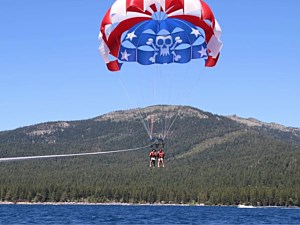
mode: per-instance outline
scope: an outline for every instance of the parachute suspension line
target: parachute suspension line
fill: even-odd
[[[168,125],[170,121],[170,117],[169,119],[170,115],[170,111],[166,111],[168,112],[165,112],[165,122],[164,126],[163,139],[165,139],[168,126]]]
[[[169,87],[165,87],[168,86],[170,81],[167,78],[167,77],[162,70],[162,67],[160,67],[159,73],[162,78],[163,88],[163,93],[162,93],[165,97],[165,104],[168,105],[169,105],[169,95],[168,90],[170,90]],[[166,131],[166,127],[168,119],[167,114],[167,108],[166,111],[163,111],[163,105],[161,106],[162,116],[162,139],[164,139],[164,136]]]
[[[149,137],[151,137],[150,131],[149,124],[146,123],[143,118],[142,115],[140,108],[138,107],[137,106],[136,102],[131,98],[125,86],[125,85],[121,79],[121,78],[118,79],[128,99],[135,109],[136,107],[138,111],[138,114],[139,118],[145,129]]]
[[[157,64],[156,68],[155,79],[155,85],[156,83],[155,89],[157,89],[156,92],[160,94],[157,95],[160,97],[159,101],[158,101],[161,106],[160,105],[161,114],[158,119],[158,121],[161,126],[161,137],[163,137],[165,132],[166,117],[164,112],[163,109],[165,103],[161,101],[165,101],[166,97],[166,92],[167,88],[166,87],[165,76],[162,74],[161,65]]]
[[[168,128],[166,133],[164,137],[165,139],[169,133],[175,122],[178,118],[184,106],[182,105],[181,105],[175,116],[175,117]],[[200,81],[200,75],[196,81],[186,93],[184,96],[184,99],[190,98],[189,97],[191,94],[193,90],[197,85],[198,87],[198,85]]]
[[[177,119],[178,115],[179,116],[181,109],[182,111],[183,106],[181,106],[181,107],[177,112],[174,119],[171,123],[169,127],[166,131],[164,138],[165,139],[169,133],[169,132],[171,129],[173,125]]]
[[[164,80],[165,76],[163,76],[161,69],[161,65],[158,65],[157,69],[157,73],[160,78],[161,82],[160,83],[161,96],[164,96],[165,98],[165,90],[168,89],[164,86],[166,86],[165,78]],[[163,103],[161,103],[161,112],[160,121],[159,121],[161,124],[161,129],[162,129],[161,133],[162,137],[164,136],[164,132],[165,132],[164,128],[166,121],[165,112],[164,114],[163,107]]]
[[[157,96],[160,96],[156,94],[159,92],[160,85],[158,85],[159,77],[159,73],[160,65],[157,64],[155,67],[155,73],[153,81],[153,88],[152,105],[156,105],[155,104],[157,101]],[[148,118],[148,120],[150,128],[150,134],[151,134],[150,138],[152,141],[154,131],[154,127],[155,119],[154,115],[149,115]],[[160,119],[162,118],[158,118],[156,119]]]
[[[119,153],[133,151],[141,150],[147,148],[148,148],[152,145],[149,145],[145,146],[135,148],[127,149],[126,149],[107,151],[96,152],[84,153],[64,154],[58,155],[52,155],[34,156],[17,157],[5,158],[0,158],[0,162],[11,161],[29,160],[36,159],[56,158],[69,157],[82,156],[93,155],[110,154],[115,153]]]
[[[168,128],[172,118],[168,115],[173,111],[169,110],[164,111],[164,104],[169,105],[170,103],[170,95],[171,97],[170,91],[171,93],[169,86],[171,86],[170,83],[172,83],[173,79],[168,79],[168,75],[167,77],[162,70],[162,66],[158,64],[157,64],[155,69],[155,73],[153,85],[153,102],[156,103],[160,104],[161,115],[157,118],[153,118],[153,124],[152,132],[154,132],[154,123],[157,122],[160,124],[161,128],[161,137],[164,139],[166,135],[167,129]],[[149,124],[151,124],[150,121],[149,119]]]
[[[153,136],[153,132],[154,118],[153,116],[150,116],[150,118],[148,118],[148,122],[150,127],[150,140],[152,140]]]
[[[164,92],[166,106],[171,104],[171,96],[175,93],[173,92],[174,88],[174,80],[175,80],[173,76],[174,75],[173,73],[169,73],[169,74],[164,71],[162,71],[162,67],[160,67],[160,74],[163,80]],[[162,105],[163,119],[162,130],[163,130],[162,134],[162,138],[165,139],[166,135],[167,129],[168,128],[172,118],[171,117],[172,110],[167,110],[163,112],[163,107]]]
[[[160,103],[161,98],[160,93],[161,84],[160,80],[159,71],[160,66],[161,65],[157,64],[155,66],[155,73],[153,85],[153,94],[154,92],[153,100],[153,104],[151,105],[157,105],[157,107]]]
[[[159,123],[161,126],[161,138],[163,138],[166,131],[166,127],[167,121],[166,113],[164,110],[164,103],[165,105],[167,101],[167,96],[168,98],[166,91],[167,93],[168,88],[166,88],[167,84],[169,84],[165,81],[167,80],[165,74],[162,73],[162,66],[158,64],[157,64],[156,68],[155,79],[155,85],[156,93],[159,93],[160,101],[161,107],[160,105],[161,114],[158,119],[157,117]],[[166,102],[162,102],[162,101],[166,101]],[[156,120],[152,121],[155,122],[155,121]]]
[[[166,114],[163,110],[163,106],[161,107],[162,115],[162,121],[161,119],[162,127],[162,139],[164,136],[166,124],[167,120],[166,122],[167,119]]]

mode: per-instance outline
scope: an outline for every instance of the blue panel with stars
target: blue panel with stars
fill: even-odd
[[[136,50],[137,49],[133,49],[122,47],[121,48],[119,54],[118,60],[119,59],[120,61],[127,62],[132,62],[136,61],[136,55],[137,57]]]
[[[206,59],[208,54],[204,37],[200,30],[195,26],[189,22],[178,19],[167,18],[158,22],[155,20],[144,21],[136,25],[130,29],[128,31],[124,37],[120,49],[118,59],[123,62],[137,62],[143,65],[149,65],[157,63],[159,64],[172,63],[186,63],[193,59],[202,58]],[[135,46],[135,48],[131,47]]]
[[[193,59],[202,58],[207,58],[208,56],[207,48],[205,42],[204,44],[195,46],[192,47],[192,57]]]

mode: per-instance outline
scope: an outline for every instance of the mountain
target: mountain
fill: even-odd
[[[150,169],[148,159],[149,148],[128,152],[101,155],[21,161],[0,162],[0,201],[71,201],[151,203],[155,202],[178,203],[232,204],[243,203],[257,205],[300,205],[300,129],[286,127],[272,123],[266,123],[253,119],[245,119],[235,116],[227,116],[215,115],[192,107],[159,105],[138,109],[115,111],[89,120],[51,122],[34,125],[0,133],[0,158],[8,157],[79,153],[128,149],[150,145],[146,129],[152,128],[148,121],[154,121],[154,136],[168,134],[165,141],[166,167]]]
[[[292,143],[297,144],[299,145],[300,141],[300,128],[288,127],[272,122],[273,123],[269,123],[263,122],[253,118],[247,118],[247,119],[239,117],[235,115],[231,115],[233,116],[227,116],[227,118],[229,118],[233,120],[242,124],[244,124],[248,127],[251,127],[258,132],[263,133],[266,135],[272,135],[272,136],[288,143]]]

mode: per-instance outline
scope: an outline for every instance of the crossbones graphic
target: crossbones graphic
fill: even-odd
[[[160,55],[161,56],[166,56],[170,55],[170,51],[172,53],[174,61],[178,61],[181,57],[181,56],[176,54],[174,50],[177,45],[181,43],[182,43],[182,39],[180,37],[176,37],[174,42],[171,35],[166,35],[168,36],[158,36],[157,35],[156,40],[154,45],[154,40],[151,38],[150,37],[146,43],[146,44],[150,46],[154,49],[154,54],[149,60],[153,63],[157,62],[156,61],[156,57],[159,53]]]

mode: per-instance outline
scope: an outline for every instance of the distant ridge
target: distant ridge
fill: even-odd
[[[229,115],[231,116],[226,116],[229,118],[240,123],[246,124],[248,126],[266,126],[273,129],[277,129],[286,132],[290,132],[295,131],[297,134],[297,130],[299,133],[300,129],[299,128],[291,127],[287,127],[273,122],[269,123],[263,122],[253,118],[245,118],[239,117],[236,115]],[[300,133],[299,134],[300,136]]]

